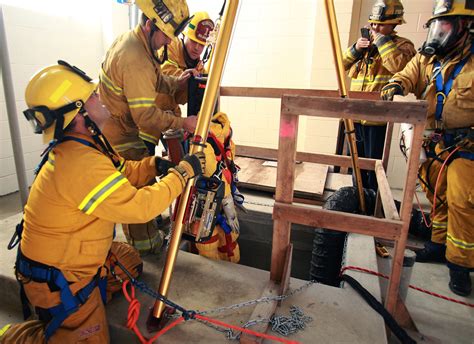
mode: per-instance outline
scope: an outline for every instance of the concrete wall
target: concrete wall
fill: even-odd
[[[337,83],[322,0],[241,0],[239,15],[223,79],[223,86],[241,86],[336,89]],[[29,79],[40,67],[54,63],[59,57],[79,66],[92,76],[96,76],[103,55],[115,37],[128,28],[128,8],[113,1],[84,0],[80,2],[67,2],[59,0],[26,1],[0,0],[3,4],[16,99],[29,182],[34,178],[32,172],[39,160],[39,155],[43,148],[40,136],[33,134],[21,112],[26,108],[23,93]],[[238,144],[277,148],[280,105],[279,99],[222,98],[221,109],[229,114],[234,128],[235,140]],[[298,149],[302,151],[333,153],[335,146],[337,120],[301,118],[299,129]],[[370,11],[372,0],[335,0],[342,47],[346,47],[355,40]],[[0,84],[0,195],[18,190],[6,113],[3,89]],[[400,27],[400,34],[412,39],[418,47],[424,39],[423,23],[428,19],[431,8],[431,0],[405,1],[408,24]],[[392,149],[392,160],[389,170],[389,179],[393,187],[402,187],[403,174],[390,172],[406,169],[397,149]],[[187,0],[191,11],[207,10],[215,19],[222,5],[222,0]]]

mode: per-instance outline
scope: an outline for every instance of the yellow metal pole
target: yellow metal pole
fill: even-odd
[[[226,57],[230,43],[232,32],[236,17],[239,1],[237,0],[227,0],[226,6],[218,35],[211,67],[207,84],[203,98],[202,106],[198,118],[197,126],[194,135],[193,142],[198,144],[191,144],[190,149],[190,155],[204,149],[200,144],[205,144],[207,138],[209,127],[220,86]],[[181,197],[178,207],[172,235],[170,241],[168,252],[158,291],[163,296],[167,295],[172,275],[177,256],[183,228],[183,221],[187,203],[194,180],[189,180]],[[158,300],[154,303],[153,314],[154,318],[160,318],[165,308],[165,304]]]
[[[344,81],[345,76],[345,72],[342,59],[342,55],[337,22],[333,0],[325,0],[325,6],[330,33],[330,35],[338,80],[339,90],[340,96],[343,98],[347,97],[347,92],[346,85]],[[358,192],[361,211],[366,214],[366,206],[358,158],[354,125],[352,119],[343,119],[350,150],[352,161],[352,165],[355,176]]]

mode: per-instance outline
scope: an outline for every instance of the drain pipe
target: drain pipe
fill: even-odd
[[[8,51],[4,19],[2,6],[0,6],[0,55],[2,78],[6,103],[9,126],[16,170],[17,179],[19,187],[22,206],[25,206],[28,196],[28,188],[25,165],[23,151],[21,143],[21,138],[19,126],[12,79],[11,68]]]

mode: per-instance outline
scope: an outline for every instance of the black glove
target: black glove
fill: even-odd
[[[395,95],[404,95],[403,88],[399,82],[390,82],[382,88],[380,96],[382,100],[391,101],[392,101]]]
[[[166,175],[167,174],[169,169],[173,167],[175,167],[176,164],[168,160],[158,157],[156,157],[155,160],[155,164],[157,175],[158,176]]]
[[[188,154],[181,160],[185,161],[191,165],[193,169],[194,173],[194,175],[198,175],[203,173],[205,171],[206,163],[206,158],[204,152],[200,151],[202,152],[197,152],[191,155]]]

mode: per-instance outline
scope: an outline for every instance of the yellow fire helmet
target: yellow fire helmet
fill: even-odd
[[[210,33],[210,32],[214,30],[214,22],[210,18],[208,12],[196,12],[183,33],[190,39],[202,45],[206,45],[206,41]]]
[[[372,13],[369,17],[369,23],[382,24],[393,24],[397,25],[406,23],[403,17],[404,13],[404,8],[401,0],[377,0],[374,4],[372,9]]]
[[[135,3],[145,15],[147,17],[165,34],[171,39],[179,35],[184,29],[190,20],[188,6],[185,0],[136,0]]]
[[[470,16],[470,17],[474,16],[474,0],[435,0],[433,10],[432,16],[429,21],[436,18],[451,16]]]
[[[43,141],[46,143],[53,139],[60,139],[62,135],[62,130],[67,127],[85,103],[97,88],[98,82],[93,80],[77,67],[71,65],[64,61],[58,61],[58,65],[54,65],[44,68],[32,77],[25,90],[25,100],[29,108],[23,112],[25,116],[32,126],[36,134],[43,134]],[[56,125],[62,123],[57,129]]]

